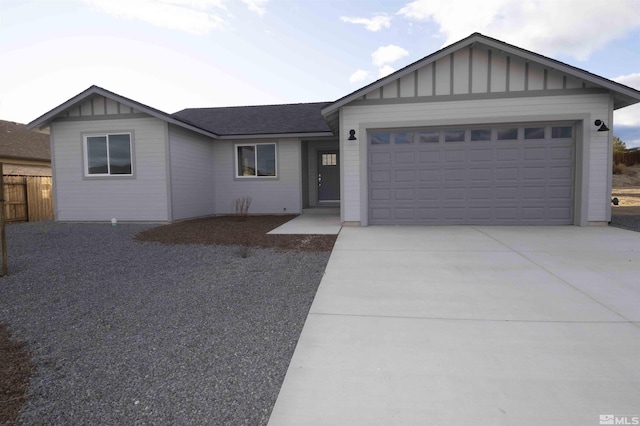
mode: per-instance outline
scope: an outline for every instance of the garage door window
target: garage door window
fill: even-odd
[[[474,129],[472,130],[471,131],[471,141],[490,141],[491,139],[491,130],[489,129]]]
[[[562,138],[572,138],[573,136],[573,127],[569,126],[563,126],[559,127],[552,127],[551,136],[551,137],[555,139]]]
[[[399,133],[394,133],[394,143],[397,144],[412,144],[413,142],[413,138],[414,134],[411,132],[397,132]]]
[[[420,132],[419,135],[419,143],[439,143],[439,139],[440,133],[439,131],[428,131],[424,132]]]
[[[534,127],[532,128],[525,128],[524,131],[524,139],[544,139],[545,137],[545,127]]]
[[[372,145],[388,145],[390,142],[390,133],[373,133],[370,140]]]
[[[518,138],[518,129],[516,128],[498,128],[497,131],[497,140],[517,140]]]
[[[444,132],[444,136],[445,142],[464,142],[465,140],[465,130],[445,130]]]

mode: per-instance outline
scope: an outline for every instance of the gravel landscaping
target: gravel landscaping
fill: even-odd
[[[175,224],[165,228],[139,224],[69,224],[48,222],[7,225],[9,276],[0,279],[0,324],[7,324],[14,340],[25,343],[35,366],[27,391],[27,399],[15,424],[195,424],[266,425],[311,303],[330,255],[329,251],[307,251],[311,240],[295,236],[298,240],[279,249],[255,248],[245,239],[246,258],[237,245],[175,244],[158,240],[163,233],[177,232]],[[160,243],[134,237],[144,231],[156,238]],[[195,235],[212,231],[199,227]],[[319,246],[333,245],[324,240]]]

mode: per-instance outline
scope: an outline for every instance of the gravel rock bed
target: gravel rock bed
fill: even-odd
[[[637,232],[640,232],[640,215],[620,215],[618,216],[612,216],[610,224],[612,226]]]
[[[269,249],[249,249],[248,258],[241,257],[237,246],[171,245],[134,241],[135,235],[153,225],[129,224],[69,224],[48,222],[7,225],[9,276],[0,279],[0,323],[7,323],[15,339],[26,343],[36,366],[18,424],[175,424],[266,425],[311,303],[331,253],[327,252],[276,252]]]

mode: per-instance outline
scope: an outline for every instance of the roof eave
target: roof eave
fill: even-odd
[[[61,113],[72,106],[95,94],[108,98],[164,121],[213,138],[218,138],[217,134],[198,127],[173,117],[169,114],[124,97],[97,86],[93,85],[84,91],[34,120],[27,125],[27,130],[32,130],[36,128],[41,129],[48,127],[50,122]]]
[[[267,139],[290,138],[304,138],[306,139],[316,137],[331,137],[335,136],[333,132],[327,131],[321,132],[308,132],[286,133],[253,134],[220,135],[217,139],[224,140],[231,140],[254,139]]]
[[[618,107],[617,109],[640,102],[640,91],[597,75],[593,74],[581,69],[527,50],[478,33],[474,33],[468,37],[443,48],[393,73],[339,99],[321,110],[321,114],[325,119],[332,113],[349,103],[357,99],[372,90],[378,89],[392,81],[403,77],[428,63],[433,62],[463,47],[477,43],[481,43],[507,53],[519,56],[527,60],[538,63],[576,77],[596,85],[601,86],[627,99],[624,105]]]

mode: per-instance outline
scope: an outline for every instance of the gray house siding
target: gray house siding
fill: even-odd
[[[301,172],[301,142],[297,139],[218,141],[213,143],[213,174],[216,214],[227,214],[234,213],[234,201],[239,198],[251,196],[252,202],[249,213],[260,214],[302,213]],[[277,146],[277,178],[236,178],[235,173],[235,148],[238,144],[251,143],[267,143],[275,142]]]
[[[170,175],[172,214],[172,220],[178,220],[188,218],[211,215],[215,214],[215,188],[213,174],[213,140],[205,136],[196,134],[169,124]]]
[[[51,122],[51,133],[55,148],[52,153],[52,159],[55,166],[56,220],[63,221],[107,221],[114,217],[120,221],[169,221],[167,177],[167,123],[155,118],[125,118],[119,115],[106,120],[83,117],[59,120]],[[116,132],[132,132],[133,176],[84,177],[83,135],[95,133],[113,133]]]

